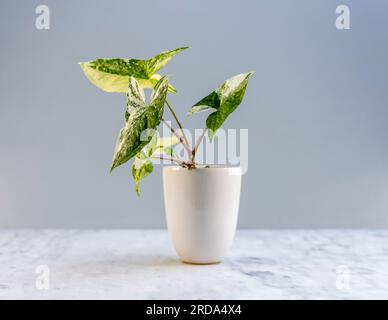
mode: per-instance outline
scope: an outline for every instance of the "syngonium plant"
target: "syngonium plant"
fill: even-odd
[[[196,169],[198,165],[195,160],[197,150],[207,131],[210,141],[228,117],[242,102],[248,82],[253,72],[239,74],[228,79],[219,87],[193,105],[189,111],[188,115],[209,110],[214,111],[206,118],[206,126],[193,148],[191,148],[182,126],[173,108],[167,100],[167,93],[177,93],[175,88],[170,84],[167,76],[162,76],[156,72],[163,68],[174,56],[189,47],[184,47],[163,52],[147,60],[114,58],[110,59],[97,59],[92,61],[80,63],[81,68],[88,79],[96,86],[106,92],[122,92],[126,93],[127,106],[125,112],[125,125],[121,130],[118,136],[114,152],[111,171],[121,165],[134,158],[132,166],[132,175],[136,185],[136,191],[139,196],[139,182],[153,171],[153,159],[167,159],[189,170]],[[172,138],[159,138],[156,131],[162,122],[170,129],[173,134]],[[163,117],[166,104],[180,129],[174,129]],[[174,155],[173,147],[180,143],[187,152],[187,159],[183,160]],[[144,88],[152,89],[149,105],[146,102]]]

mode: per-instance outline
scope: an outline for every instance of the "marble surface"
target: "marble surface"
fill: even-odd
[[[229,254],[221,264],[201,266],[183,264],[176,258],[167,231],[163,230],[0,230],[0,299],[283,299],[388,299],[388,230],[365,231],[359,230],[314,231],[294,230],[265,231],[261,230],[239,230]]]

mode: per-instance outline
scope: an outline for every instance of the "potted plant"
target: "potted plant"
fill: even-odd
[[[169,78],[156,73],[168,63],[174,55],[188,48],[184,47],[161,53],[148,60],[130,59],[101,59],[79,63],[86,76],[94,85],[107,92],[126,92],[127,106],[125,112],[125,124],[118,136],[114,152],[111,171],[133,158],[132,173],[137,194],[139,195],[139,182],[153,171],[153,164],[156,159],[166,159],[177,165],[163,168],[163,183],[167,225],[175,248],[182,261],[189,263],[206,264],[219,262],[231,244],[236,230],[241,184],[241,167],[214,167],[199,165],[196,161],[197,151],[206,133],[212,139],[225,120],[242,102],[251,72],[239,74],[227,80],[215,90],[192,106],[188,115],[209,110],[213,112],[206,118],[206,125],[202,134],[192,146],[186,136],[181,123],[167,99],[168,93],[176,93],[176,89],[169,83]],[[173,138],[159,138],[156,130],[163,122],[172,132]],[[179,128],[173,128],[164,118],[164,109],[166,105]],[[174,147],[181,143],[188,154],[184,159],[174,154]],[[153,89],[147,105],[144,88]]]

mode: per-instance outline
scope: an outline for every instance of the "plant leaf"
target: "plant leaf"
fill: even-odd
[[[163,76],[158,82],[155,86],[153,91],[151,95],[151,101],[148,110],[147,118],[148,120],[148,128],[156,128],[160,123],[163,116],[164,106],[166,98],[168,87],[169,81],[167,76]]]
[[[160,155],[165,154],[171,156],[173,155],[173,146],[179,143],[179,139],[175,136],[170,136],[172,137],[166,137],[158,138],[157,141],[156,145],[153,150],[152,155]]]
[[[139,108],[146,107],[145,96],[144,91],[141,86],[135,78],[131,76],[129,80],[127,92],[126,97],[127,95],[127,109],[125,115],[126,122],[128,119],[131,113],[135,111],[137,111],[133,109]]]
[[[145,93],[142,93],[142,89],[133,76],[129,83],[128,93],[127,96],[129,109],[127,111],[128,114],[125,127],[120,132],[117,140],[112,163],[111,171],[120,165],[126,162],[133,157],[145,147],[152,139],[156,127],[160,124],[163,113],[165,100],[168,88],[168,78],[166,77],[161,78],[156,85],[152,94],[151,104],[147,107],[143,99]]]
[[[149,144],[144,148],[144,152],[147,156],[148,157],[152,157],[154,151],[157,146],[157,142],[158,138],[156,133],[155,133],[152,138]]]
[[[151,158],[155,156],[164,154],[172,156],[172,147],[179,143],[179,139],[175,136],[167,137],[160,137],[155,133],[149,143],[143,148],[142,152],[137,154],[136,156],[144,160],[146,158]]]
[[[138,78],[137,80],[141,86],[141,87],[146,88],[154,88],[156,84],[162,77],[160,74],[153,74],[150,79],[142,79]],[[177,91],[171,84],[169,84],[168,89],[169,92],[174,94],[178,92]]]
[[[194,113],[205,111],[209,109],[213,109],[217,110],[210,114],[206,120],[206,126],[209,130],[209,138],[212,139],[217,129],[219,129],[230,114],[239,106],[243,99],[249,78],[252,76],[253,72],[250,72],[237,75],[227,80],[217,89],[204,98],[197,102],[191,109],[188,114],[190,115]]]
[[[135,110],[130,114],[126,123],[125,127],[121,129],[116,144],[114,154],[113,163],[112,161],[111,171],[120,165],[126,162],[138,153],[149,141],[142,141],[141,136],[142,132],[147,129],[147,107],[143,107]]]
[[[183,47],[168,51],[166,51],[162,52],[154,57],[146,61],[148,75],[151,75],[158,71],[166,65],[172,58],[174,56],[180,52],[189,48],[190,47]]]
[[[134,162],[132,166],[132,175],[136,185],[135,189],[138,196],[140,196],[139,185],[140,181],[150,174],[153,170],[153,165],[151,161],[147,159],[146,160],[142,160],[137,157],[136,157]]]
[[[111,59],[98,59],[87,62],[81,62],[80,65],[86,77],[96,86],[106,92],[126,92],[130,75],[131,76],[135,77],[143,88],[153,88],[160,79],[162,77],[155,73],[167,64],[174,55],[188,48],[189,47],[185,47],[163,52],[148,60],[130,59],[121,59],[117,58]],[[169,91],[175,93],[176,89],[169,85]]]
[[[171,147],[179,143],[180,140],[174,135],[170,136],[172,137],[161,137],[157,139],[156,148],[158,148]]]
[[[207,96],[201,100],[196,103],[190,110],[187,115],[192,115],[192,114],[205,111],[211,108],[219,109],[220,101],[219,96],[217,90],[212,92]]]
[[[144,91],[139,83],[135,78],[131,76],[128,84],[127,95],[126,93],[127,99],[127,105],[129,113],[132,108],[137,108],[146,106],[145,100],[145,96]]]
[[[172,147],[178,143],[179,143],[179,139],[174,136],[169,137],[159,138],[155,131],[150,141],[141,151],[136,154],[135,160],[132,166],[132,175],[135,181],[136,185],[136,193],[140,196],[139,187],[139,182],[151,173],[153,169],[152,157],[164,154],[172,156],[173,152]]]
[[[128,88],[129,76],[118,75],[107,73],[94,69],[90,67],[88,62],[84,63],[80,63],[81,67],[89,81],[97,87],[106,92],[126,92]],[[153,88],[157,82],[162,76],[158,74],[154,74],[148,79],[136,78],[142,88]],[[176,93],[177,91],[173,86],[169,85],[169,92]]]
[[[203,112],[208,110],[211,108],[207,105],[194,105],[196,106],[192,106],[192,107],[188,113],[186,114],[189,116],[194,115],[192,114]]]

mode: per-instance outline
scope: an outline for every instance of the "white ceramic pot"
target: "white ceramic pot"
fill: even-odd
[[[241,183],[241,167],[221,167],[199,168],[191,170],[180,167],[164,167],[163,172],[164,198],[168,229],[176,251],[183,262],[197,264],[207,264],[220,262],[222,258],[232,243],[237,225]]]

